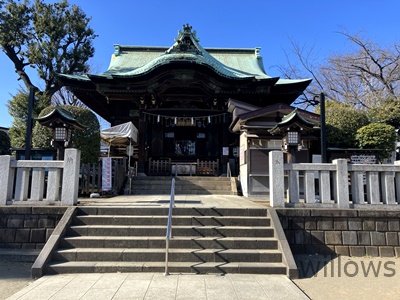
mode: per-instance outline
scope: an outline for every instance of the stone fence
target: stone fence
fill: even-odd
[[[64,161],[17,160],[13,157],[8,155],[0,156],[0,205],[22,204],[27,205],[58,205],[69,206],[77,204],[80,160],[80,150],[74,149],[66,149]]]
[[[348,164],[346,159],[335,159],[332,164],[312,163],[285,164],[282,151],[270,151],[269,158],[270,174],[269,178],[270,192],[270,202],[272,207],[296,207],[337,208],[344,209],[349,208],[390,209],[400,209],[400,165],[386,164],[373,165],[357,164]]]

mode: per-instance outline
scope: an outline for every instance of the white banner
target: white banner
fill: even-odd
[[[102,190],[105,191],[111,191],[112,189],[112,158],[110,157],[103,157],[102,160]]]

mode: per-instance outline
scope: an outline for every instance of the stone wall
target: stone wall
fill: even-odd
[[[396,256],[400,256],[400,211],[376,210],[336,209],[305,209],[289,208],[287,209],[276,209],[289,244],[294,254],[333,254],[353,256],[391,257]]]
[[[42,207],[8,206],[0,207],[0,248],[37,249],[41,249],[51,234],[63,215],[67,208],[68,207]]]

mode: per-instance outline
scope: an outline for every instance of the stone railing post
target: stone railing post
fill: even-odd
[[[5,205],[7,204],[7,200],[11,200],[12,199],[12,195],[13,183],[15,169],[11,169],[11,161],[15,160],[15,158],[11,156],[7,155],[2,155],[0,158],[0,205]]]
[[[338,208],[345,209],[345,208],[349,208],[349,192],[348,171],[347,160],[345,159],[335,159],[337,160],[333,160],[333,164],[337,164],[336,173],[336,186],[335,186],[337,198],[337,202]]]
[[[271,151],[269,154],[269,183],[270,199],[270,203],[271,207],[285,207],[284,190],[284,167],[283,152],[279,151]]]
[[[65,149],[63,174],[62,187],[61,204],[64,206],[72,206],[77,204],[79,184],[79,179],[80,157],[80,150],[76,149]]]

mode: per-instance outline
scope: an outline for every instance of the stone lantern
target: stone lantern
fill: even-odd
[[[71,113],[63,109],[57,105],[50,113],[36,120],[42,125],[53,129],[53,138],[51,142],[52,146],[57,149],[57,160],[64,160],[64,150],[72,145],[71,141],[72,139],[72,132],[74,129],[83,130],[87,127],[81,124],[73,117]]]
[[[296,107],[291,113],[283,117],[281,122],[278,123],[271,129],[269,131],[272,135],[278,134],[282,135],[282,150],[287,153],[287,158],[288,163],[295,163],[295,152],[302,150],[302,141],[301,139],[302,135],[311,131],[315,128],[316,124],[306,119],[301,116]]]

